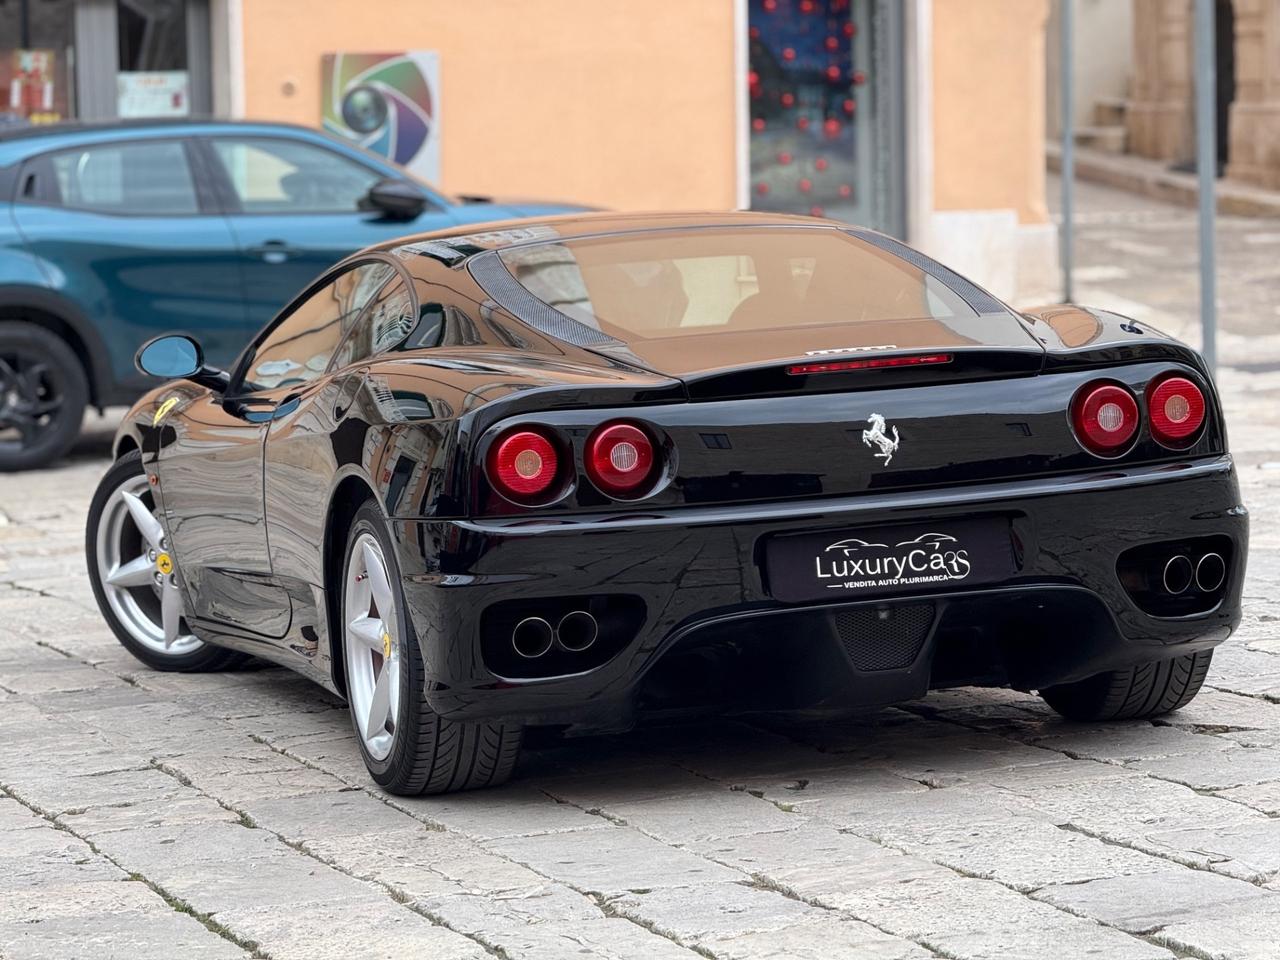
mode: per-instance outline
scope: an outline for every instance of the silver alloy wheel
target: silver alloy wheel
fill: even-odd
[[[110,496],[99,519],[96,552],[99,576],[111,611],[134,639],[157,654],[172,656],[187,655],[204,647],[203,642],[184,630],[182,620],[183,602],[176,572],[176,562],[170,552],[163,527],[152,511],[152,498],[145,474],[137,474],[121,484]]]
[[[359,732],[371,757],[381,762],[390,754],[394,739],[400,699],[398,639],[395,602],[383,552],[376,538],[363,532],[352,543],[346,569],[343,608],[346,670],[348,695]]]

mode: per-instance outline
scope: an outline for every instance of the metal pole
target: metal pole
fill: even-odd
[[[1061,217],[1060,254],[1063,277],[1063,301],[1070,302],[1073,298],[1073,219],[1074,197],[1074,120],[1073,53],[1074,47],[1073,0],[1060,0],[1060,61],[1061,197]]]
[[[1216,346],[1215,189],[1217,168],[1216,127],[1215,0],[1196,0],[1195,15],[1196,124],[1199,215],[1200,297],[1203,353],[1211,374],[1216,371]]]
[[[31,47],[30,15],[29,4],[29,0],[19,0],[18,4],[19,20],[20,48],[27,49]]]

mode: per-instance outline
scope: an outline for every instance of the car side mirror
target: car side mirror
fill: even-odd
[[[186,379],[219,392],[225,391],[231,381],[228,372],[205,366],[202,349],[197,341],[189,336],[181,334],[168,334],[153,339],[142,345],[135,358],[135,365],[144,374],[169,380]]]
[[[427,199],[415,185],[404,180],[393,178],[387,178],[377,182],[370,188],[363,201],[362,207],[378,211],[386,217],[397,220],[412,220],[421,214],[426,207]]]

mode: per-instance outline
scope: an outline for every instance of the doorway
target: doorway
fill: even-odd
[[[1235,53],[1235,18],[1232,0],[1216,0],[1215,14],[1216,90],[1216,144],[1217,176],[1222,178],[1228,161],[1230,108],[1236,94]]]

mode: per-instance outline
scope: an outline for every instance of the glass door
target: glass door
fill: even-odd
[[[830,217],[902,235],[904,223],[901,5],[895,0],[749,0],[748,6],[751,204],[754,209]]]

